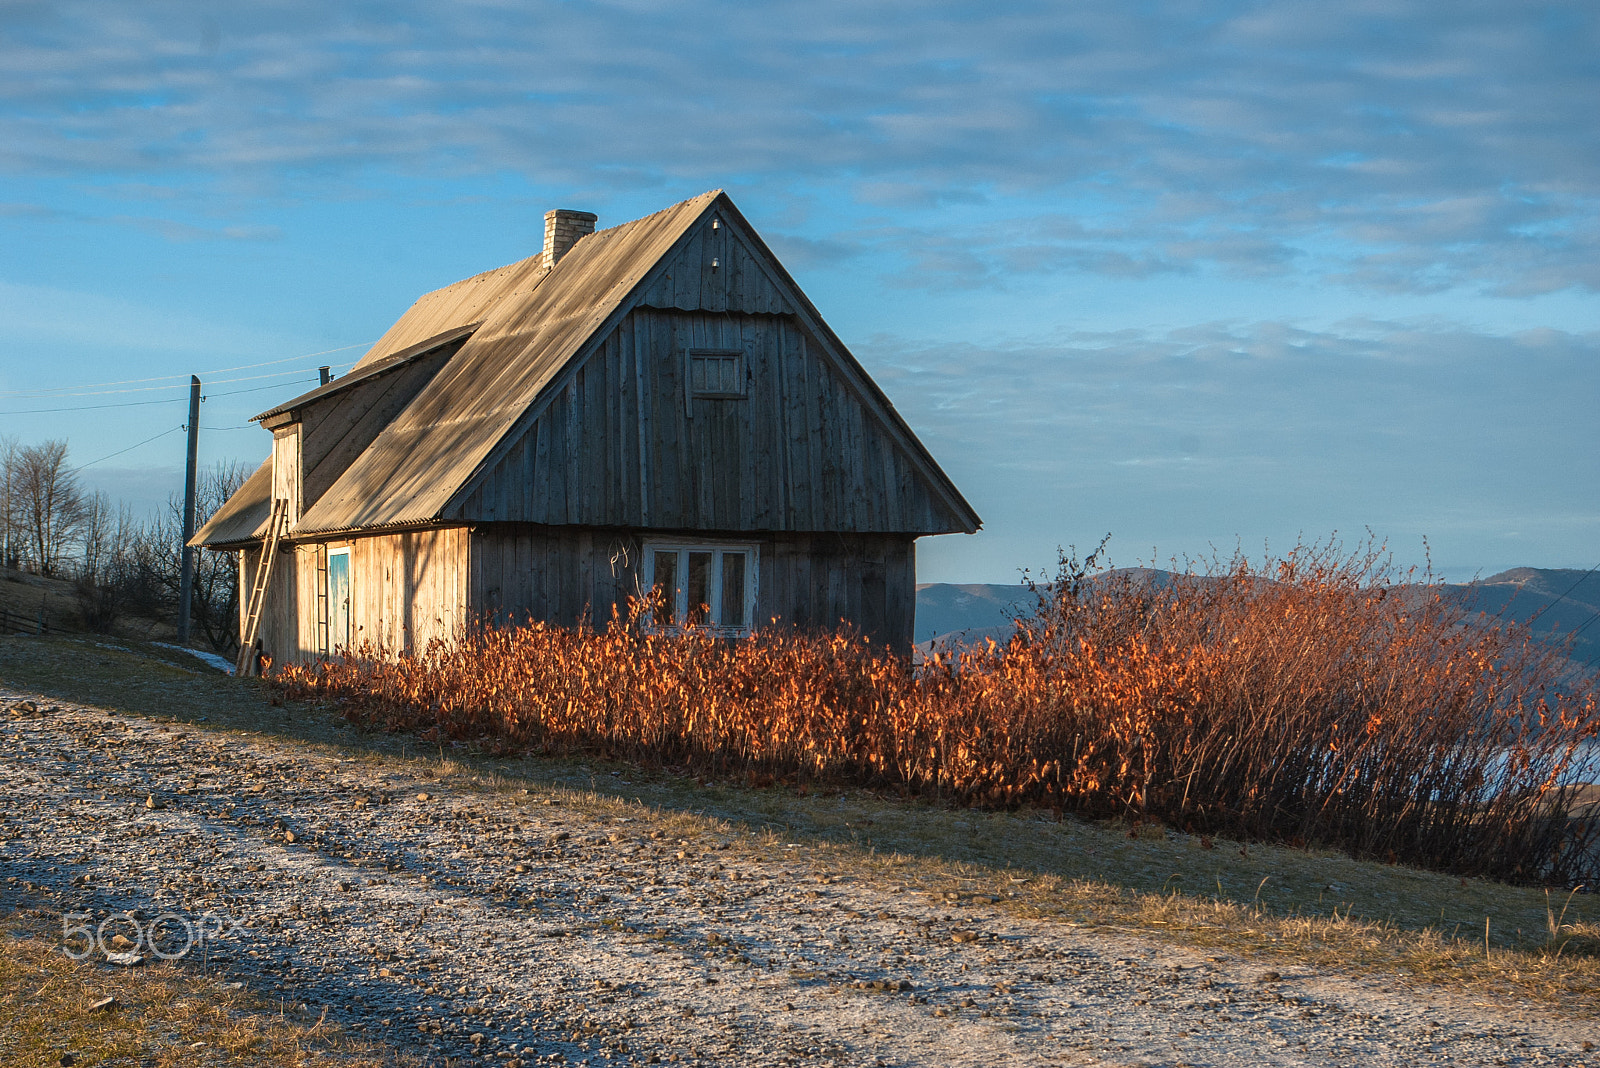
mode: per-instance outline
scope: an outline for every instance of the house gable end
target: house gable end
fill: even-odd
[[[976,530],[979,520],[851,355],[825,327],[798,289],[725,197],[718,197],[621,305],[614,329],[594,339],[551,384],[444,510],[445,519],[473,522],[521,522],[710,531],[841,531],[926,534]],[[739,365],[741,396],[696,389],[689,373],[697,354],[725,355],[722,366]]]

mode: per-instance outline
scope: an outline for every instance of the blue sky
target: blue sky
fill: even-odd
[[[1519,565],[1588,567],[1600,562],[1600,86],[1600,11],[1591,2],[1407,3],[611,3],[39,3],[0,1],[0,432],[29,441],[65,436],[92,483],[148,507],[178,485],[183,443],[178,432],[99,460],[183,423],[187,374],[207,372],[202,458],[259,460],[268,439],[247,417],[304,388],[321,362],[342,370],[421,292],[536,251],[547,207],[587,208],[614,225],[712,187],[725,187],[987,520],[983,534],[921,542],[924,581],[1005,581],[1111,532],[1113,560],[1128,563],[1376,531],[1406,564],[1431,556],[1452,578]]]

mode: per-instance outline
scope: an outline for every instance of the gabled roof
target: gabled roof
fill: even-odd
[[[714,190],[648,217],[584,237],[547,273],[537,257],[476,279],[467,293],[462,282],[419,301],[386,336],[391,344],[443,326],[442,319],[470,308],[485,319],[467,343],[300,520],[296,533],[321,533],[433,521],[540,392],[621,305],[640,282],[722,193]],[[482,302],[494,290],[492,306]]]
[[[730,213],[760,243],[723,192],[716,189],[644,218],[583,237],[548,271],[542,253],[424,295],[381,337],[345,377],[263,413],[262,419],[282,416],[466,335],[460,348],[306,511],[292,533],[302,535],[409,526],[439,521],[557,377],[626,313],[677,246],[714,210]],[[980,520],[877,389],[762,244],[776,277],[794,294],[798,311],[824,333],[873,398],[882,418],[965,529],[976,530]],[[258,471],[193,541],[218,548],[264,534],[271,488],[270,470]]]

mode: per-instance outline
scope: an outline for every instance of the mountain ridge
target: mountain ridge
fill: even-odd
[[[1528,626],[1542,637],[1560,638],[1576,632],[1569,658],[1592,668],[1600,668],[1600,570],[1516,567],[1471,582],[1434,584],[1446,599],[1469,611]],[[990,638],[1001,642],[1012,633],[1015,618],[1033,613],[1036,601],[1027,586],[1019,584],[967,583],[922,583],[917,585],[914,642],[925,651],[931,643],[963,645],[978,643]],[[1155,584],[1162,584],[1172,573],[1153,568],[1124,568],[1101,574],[1116,575],[1133,573]],[[1407,584],[1420,589],[1424,584]]]

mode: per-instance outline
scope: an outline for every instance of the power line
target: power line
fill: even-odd
[[[81,397],[176,390],[188,390],[188,383],[157,386],[143,386],[127,389],[100,390],[76,393],[56,393],[47,395],[19,397],[18,399],[58,399],[74,397]],[[286,375],[306,373],[316,368],[304,368],[267,374],[210,380],[210,384],[224,384],[280,377]]]
[[[27,396],[36,396],[42,399],[50,395],[66,393],[77,390],[97,389],[104,386],[137,385],[148,382],[165,381],[169,379],[188,379],[189,373],[178,375],[155,376],[141,379],[122,380],[57,387],[45,387],[29,390],[0,390],[0,396],[22,397]],[[203,379],[207,376],[257,368],[308,359],[371,345],[367,342],[275,360],[197,372]],[[187,384],[182,383],[177,388],[181,388]],[[170,386],[153,388],[176,388]]]
[[[84,411],[135,406],[176,403],[177,398],[158,399],[79,406],[60,407],[47,409],[37,409],[0,411],[0,415],[21,415]],[[222,397],[273,389],[295,384],[299,379],[239,390],[207,394],[208,397]],[[305,372],[283,372],[282,374],[294,373],[305,374]],[[237,379],[233,381],[244,381],[250,379]]]
[[[1539,609],[1528,621],[1527,624],[1530,628],[1534,622],[1548,610],[1563,600],[1575,590],[1588,578],[1600,569],[1600,562],[1582,575],[1563,593],[1548,604]]]
[[[295,384],[292,382],[276,383],[265,386],[255,387],[234,391],[228,391],[220,393],[207,393],[206,397],[217,397],[230,396],[279,388],[283,386]]]
[[[173,403],[171,399],[164,399],[124,402],[84,406],[63,407],[47,409],[15,410],[0,412],[0,415],[20,415],[83,411],[157,404],[166,404]]]
[[[131,451],[172,433],[186,429],[185,425],[180,424],[159,433],[136,444],[99,458],[79,466],[78,471],[107,460]]]

